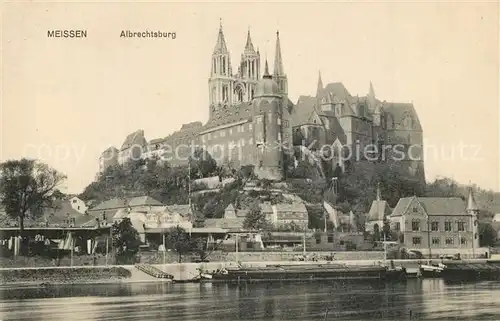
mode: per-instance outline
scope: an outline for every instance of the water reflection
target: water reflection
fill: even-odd
[[[42,288],[0,288],[1,303],[0,312],[4,320],[156,320],[201,320],[205,321],[240,320],[323,320],[327,308],[330,320],[398,320],[413,319],[443,320],[452,318],[456,320],[500,319],[499,304],[500,282],[490,282],[463,284],[448,284],[439,279],[431,280],[412,280],[402,284],[322,282],[316,283],[225,284],[150,284],[55,286]]]

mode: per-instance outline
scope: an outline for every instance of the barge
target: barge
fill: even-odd
[[[446,268],[446,265],[445,265],[441,263],[437,264],[423,264],[419,266],[419,276],[425,278],[439,278],[441,277],[443,272]]]
[[[202,277],[201,282],[259,282],[282,281],[308,281],[331,280],[370,280],[393,281],[406,280],[406,269],[401,267],[397,268],[392,268],[384,266],[350,266],[329,264],[323,265],[320,264],[316,265],[274,265],[262,267],[244,267],[224,269],[211,275],[211,278]]]
[[[496,280],[500,280],[500,262],[486,262],[484,263],[457,263],[447,264],[445,269],[441,273],[444,280],[451,281],[463,281]]]

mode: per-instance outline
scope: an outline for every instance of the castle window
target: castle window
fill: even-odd
[[[395,231],[400,231],[400,222],[396,222],[395,227]]]
[[[445,244],[448,245],[453,245],[454,241],[453,243],[453,238],[448,237],[448,238],[445,239]]]
[[[431,225],[431,231],[438,231],[439,222],[432,222]]]
[[[445,224],[445,231],[448,232],[452,230],[452,222],[448,221],[446,221]]]
[[[289,121],[288,120],[284,120],[284,127],[287,128],[289,127]]]
[[[413,237],[412,241],[413,245],[420,245],[421,243],[421,238],[419,237]]]
[[[412,231],[420,231],[420,221],[418,219],[414,219],[413,221],[412,219]]]
[[[458,222],[457,223],[457,227],[458,231],[465,231],[465,222],[461,221],[460,221]]]
[[[461,237],[460,239],[460,243],[461,245],[465,245],[466,243],[466,238],[465,237]]]
[[[432,245],[439,245],[440,243],[440,238],[438,237],[433,237],[432,240]]]

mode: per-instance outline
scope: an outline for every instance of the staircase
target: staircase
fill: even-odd
[[[138,264],[134,267],[141,271],[153,277],[157,278],[161,278],[172,279],[173,281],[173,275],[171,275],[159,269],[147,264]]]

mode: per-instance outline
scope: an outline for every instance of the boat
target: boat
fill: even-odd
[[[324,265],[319,264],[317,265],[274,265],[262,267],[245,267],[229,268],[223,269],[216,273],[211,274],[212,278],[202,278],[200,282],[258,282],[281,281],[306,281],[329,280],[381,280],[385,281],[406,279],[406,269],[402,268],[391,268],[384,266],[352,266],[328,264]]]
[[[491,263],[490,261],[485,263],[474,263],[466,264],[468,263],[456,264],[448,264],[446,268],[442,271],[442,276],[445,281],[468,281],[491,280],[500,280],[500,264]]]
[[[445,265],[441,263],[437,264],[420,264],[419,269],[420,277],[427,278],[438,278],[442,276],[442,272],[446,269],[446,265]]]

